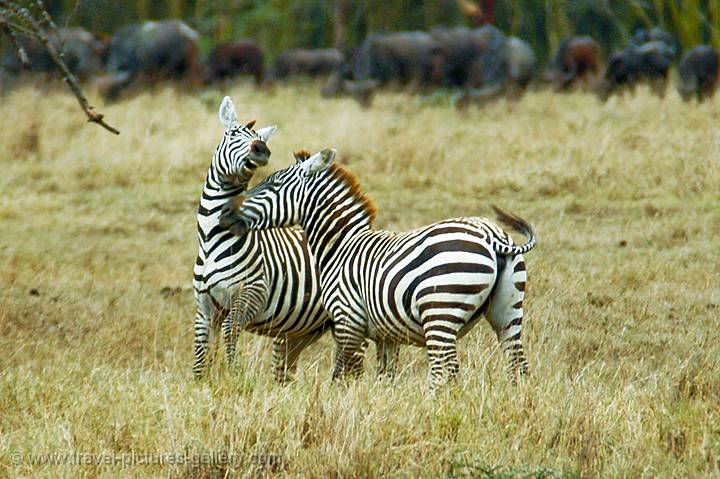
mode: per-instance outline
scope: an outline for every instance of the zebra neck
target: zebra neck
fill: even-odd
[[[201,243],[209,241],[220,233],[225,231],[219,227],[219,219],[223,205],[231,198],[245,191],[248,184],[233,185],[221,180],[212,168],[208,172],[201,198],[197,216],[198,224],[198,230],[200,235]]]
[[[361,233],[370,230],[373,216],[349,191],[345,193],[323,201],[325,191],[320,191],[317,198],[307,199],[310,204],[318,202],[313,214],[309,216],[301,224],[307,235],[310,249],[316,257],[320,271],[322,272],[323,267],[335,263],[335,256],[343,254],[341,245]]]

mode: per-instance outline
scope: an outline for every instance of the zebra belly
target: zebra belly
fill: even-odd
[[[216,308],[229,311],[232,306],[233,299],[237,290],[237,286],[233,285],[231,286],[224,282],[220,282],[206,289],[207,293],[211,298]]]
[[[267,303],[263,311],[247,326],[247,330],[256,334],[271,336],[287,335],[292,336],[300,336],[311,332],[316,331],[329,321],[329,317],[322,308],[318,308],[316,304],[307,304],[302,314],[297,313],[302,309],[296,304],[287,304],[277,313],[276,304]]]
[[[286,334],[291,336],[302,335],[315,331],[323,325],[329,318],[322,308],[318,288],[314,288],[305,294],[303,303],[290,296],[276,297],[268,290],[266,301],[245,327],[246,331],[265,336],[277,336]],[[255,287],[267,290],[269,288],[261,278],[239,282],[233,281],[220,281],[211,286],[208,292],[216,309],[228,311],[232,308],[233,302],[238,296],[243,294],[242,289],[246,287]]]
[[[401,318],[401,321],[379,317],[370,317],[368,332],[370,339],[377,341],[386,341],[405,345],[424,346],[425,342],[424,332],[419,319],[412,319],[408,317]]]

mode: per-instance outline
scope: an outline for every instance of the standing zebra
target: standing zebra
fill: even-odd
[[[287,381],[294,370],[299,353],[332,326],[322,306],[319,288],[319,278],[303,232],[296,229],[282,228],[252,233],[239,238],[218,226],[221,209],[226,200],[246,190],[248,183],[257,167],[267,164],[270,154],[266,144],[277,128],[273,126],[253,131],[254,121],[244,126],[238,123],[234,105],[229,97],[225,97],[220,107],[219,115],[226,131],[212,159],[198,209],[198,227],[199,253],[195,264],[193,283],[197,307],[195,322],[195,360],[193,371],[196,378],[202,375],[208,359],[208,344],[216,334],[221,322],[229,362],[233,361],[238,332],[242,328],[274,338],[272,362],[276,381]]]
[[[325,150],[286,169],[276,172],[248,193],[226,203],[219,224],[239,236],[277,226],[301,225],[306,232],[311,250],[317,259],[324,305],[332,317],[337,350],[334,378],[357,373],[362,369],[362,347],[366,336],[376,341],[383,368],[394,369],[399,343],[426,347],[430,365],[429,380],[432,389],[457,375],[458,369],[456,341],[470,330],[484,312],[507,354],[514,377],[528,372],[521,339],[524,293],[527,276],[523,255],[536,245],[536,235],[531,225],[520,218],[495,208],[498,218],[529,237],[528,242],[519,246],[496,224],[487,219],[471,217],[446,220],[405,233],[372,230],[372,224],[376,211],[373,201],[362,192],[355,176],[342,166],[333,164],[336,150]]]

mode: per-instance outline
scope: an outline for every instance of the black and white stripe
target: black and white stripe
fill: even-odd
[[[503,229],[489,219],[473,217],[450,219],[404,233],[372,230],[375,211],[372,201],[361,192],[354,175],[341,166],[332,164],[335,150],[325,150],[293,166],[275,173],[251,191],[226,205],[220,222],[236,235],[252,234],[256,231],[277,226],[300,225],[306,231],[310,247],[318,261],[324,304],[332,316],[337,350],[334,378],[362,371],[363,343],[369,337],[377,342],[382,371],[390,373],[397,362],[397,346],[401,343],[426,347],[430,364],[429,380],[433,387],[455,376],[458,370],[456,341],[469,331],[484,314],[508,355],[512,372],[521,375],[529,371],[521,340],[524,294],[527,275],[523,254],[535,247],[536,237],[533,227],[520,218],[496,209],[499,219],[528,236],[528,242],[518,247]]]
[[[244,126],[238,123],[232,102],[227,96],[220,107],[220,117],[226,129],[209,168],[198,211],[198,230],[199,250],[194,269],[194,287],[197,309],[195,320],[195,360],[193,372],[197,378],[202,375],[209,358],[208,351],[218,330],[222,326],[228,360],[233,361],[238,332],[242,329],[273,337],[273,367],[276,379],[282,381],[289,379],[301,351],[323,334],[330,324],[321,303],[318,275],[304,233],[296,229],[278,228],[237,237],[219,226],[220,209],[227,200],[245,191],[256,168],[267,163],[270,155],[266,142],[275,130],[275,126],[255,131],[252,122]]]

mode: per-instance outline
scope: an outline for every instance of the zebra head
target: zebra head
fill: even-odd
[[[295,154],[296,164],[272,174],[251,190],[228,201],[223,207],[219,226],[229,229],[233,234],[241,236],[251,230],[263,230],[268,228],[301,225],[307,211],[307,194],[309,186],[319,180],[332,164],[338,151],[331,149],[325,149],[311,156],[304,152]]]
[[[222,183],[231,185],[235,187],[247,185],[256,168],[267,164],[271,153],[266,144],[276,131],[277,127],[274,125],[257,130],[253,129],[255,122],[254,120],[244,125],[239,123],[234,105],[230,97],[226,96],[221,103],[219,111],[219,118],[225,129],[223,137],[216,150],[212,166],[218,180]]]

